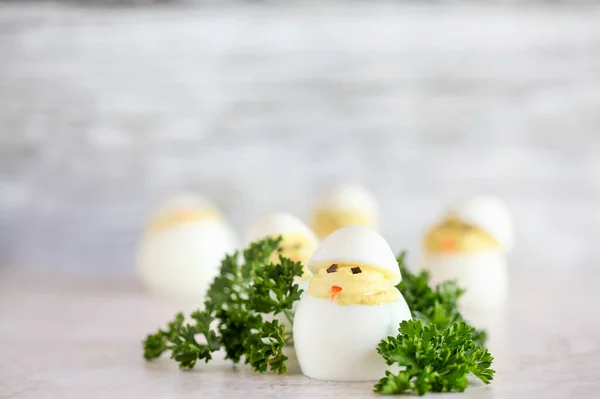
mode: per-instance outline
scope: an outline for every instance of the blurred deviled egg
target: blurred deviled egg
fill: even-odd
[[[441,221],[429,229],[424,236],[422,267],[430,272],[432,283],[436,284],[448,280],[456,280],[461,287],[467,289],[461,302],[468,306],[485,308],[498,306],[505,302],[508,288],[508,271],[505,254],[512,249],[514,229],[510,213],[506,205],[499,199],[489,196],[478,196],[449,210]]]
[[[365,187],[358,185],[340,185],[333,189],[317,203],[312,215],[312,225],[316,234],[321,238],[326,236],[342,227],[355,225],[367,227],[377,231],[378,227],[379,208],[374,198],[371,194]]]
[[[150,290],[172,296],[197,299],[201,300],[213,279],[218,273],[220,263],[226,254],[236,250],[237,242],[234,232],[216,207],[204,198],[194,195],[186,194],[179,196],[164,204],[151,218],[143,235],[138,255],[137,272],[142,283]]]
[[[301,262],[303,267],[303,274],[300,278],[296,278],[296,282],[300,288],[306,291],[312,273],[307,267],[307,263],[317,248],[319,243],[317,236],[301,220],[290,214],[286,213],[272,213],[264,216],[257,221],[250,229],[246,238],[246,246],[255,241],[263,239],[266,237],[282,237],[278,250],[271,255],[270,261],[274,263],[279,263],[279,254],[292,260]],[[275,317],[283,324],[288,332],[292,332],[292,321],[286,315],[276,315]],[[293,309],[295,312],[297,302]]]
[[[321,380],[348,381],[366,381],[380,378],[388,367],[376,350],[378,343],[383,339],[397,333],[400,322],[411,318],[411,313],[402,295],[395,286],[402,280],[396,259],[388,243],[379,235],[368,227],[350,226],[339,229],[325,238],[307,265],[314,274],[297,308],[294,321],[294,344],[299,363],[304,375]]]
[[[319,240],[312,230],[299,219],[292,215],[287,213],[272,213],[264,216],[254,223],[247,234],[245,246],[247,246],[251,243],[262,239],[266,237],[274,237],[281,236],[282,240],[277,252],[273,253],[270,260],[275,263],[279,261],[279,255],[289,258],[294,261],[300,261],[303,266],[303,275],[299,282],[300,288],[306,288],[307,281],[313,274],[305,267],[318,246]]]

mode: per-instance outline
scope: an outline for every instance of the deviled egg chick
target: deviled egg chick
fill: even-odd
[[[512,219],[506,205],[495,197],[482,196],[474,198],[451,209],[440,222],[428,230],[424,237],[422,267],[430,272],[432,283],[436,284],[448,280],[456,280],[466,291],[461,302],[468,306],[487,308],[500,305],[505,302],[508,285],[508,270],[506,262],[506,254],[513,246],[513,228]]]
[[[287,213],[272,213],[264,216],[257,221],[251,228],[246,237],[246,246],[255,241],[268,237],[276,237],[281,236],[282,238],[277,251],[271,254],[270,262],[275,263],[279,263],[279,254],[296,262],[301,262],[303,267],[303,272],[302,276],[296,278],[296,284],[306,292],[309,280],[312,276],[312,272],[307,267],[307,263],[317,248],[319,241],[315,234],[299,218]],[[292,331],[292,321],[283,315],[274,316],[283,324],[288,332]],[[296,303],[293,310],[295,311]]]
[[[318,236],[322,238],[342,227],[355,225],[368,227],[375,230],[378,230],[378,223],[379,209],[375,200],[369,191],[365,187],[357,185],[341,185],[333,189],[323,198],[316,205],[312,215],[312,223],[313,229]]]
[[[277,251],[272,254],[270,261],[274,263],[279,262],[279,255],[301,262],[303,266],[303,275],[298,280],[301,288],[306,288],[307,282],[312,275],[311,271],[306,266],[309,260],[317,248],[319,241],[314,232],[298,218],[288,213],[272,213],[264,216],[257,221],[250,229],[246,238],[246,246],[255,241],[268,237],[276,237],[281,236],[282,240]]]
[[[397,334],[400,322],[411,318],[411,313],[402,295],[395,286],[402,280],[396,259],[388,243],[373,230],[360,226],[350,226],[339,229],[324,239],[308,264],[314,275],[309,284],[308,290],[301,299],[296,311],[294,322],[294,343],[298,360],[303,374],[309,377],[323,380],[346,381],[366,381],[381,378],[388,367],[376,350],[378,343],[388,336]]]
[[[190,194],[179,196],[164,204],[150,219],[143,235],[138,255],[137,273],[142,283],[150,290],[172,296],[190,298],[201,300],[213,279],[218,273],[220,263],[226,254],[236,250],[237,242],[234,232],[216,207],[204,198]]]

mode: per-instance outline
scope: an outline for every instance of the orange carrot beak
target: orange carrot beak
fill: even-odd
[[[441,246],[441,250],[445,252],[452,252],[455,248],[455,243],[454,241],[450,239],[445,239],[447,240],[442,241]]]
[[[341,294],[342,288],[343,287],[336,286],[332,286],[331,288],[329,301],[330,300],[332,302]]]

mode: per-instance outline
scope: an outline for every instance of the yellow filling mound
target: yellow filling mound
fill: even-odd
[[[315,211],[312,218],[313,230],[317,235],[318,237],[322,238],[339,229],[346,226],[363,226],[372,228],[376,228],[374,219],[371,215],[355,211],[346,211],[325,209]]]
[[[486,232],[476,227],[466,223],[454,217],[448,217],[441,223],[435,226],[428,231],[424,238],[424,249],[429,252],[436,253],[473,253],[501,249],[500,244]]]
[[[328,272],[327,269],[332,269],[331,265],[327,265],[320,269],[318,273],[314,275],[310,282],[308,289],[308,293],[315,297],[331,300],[336,303],[342,305],[351,305],[355,304],[368,305],[376,305],[381,303],[397,301],[399,297],[399,292],[385,277],[383,273],[372,267],[362,265],[342,264],[338,264],[336,271]],[[357,273],[353,273],[352,268],[360,268],[361,272]],[[338,292],[335,294],[332,297],[332,292]]]

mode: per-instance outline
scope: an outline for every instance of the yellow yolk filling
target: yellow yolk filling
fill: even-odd
[[[424,249],[429,252],[434,253],[474,253],[501,249],[501,245],[492,237],[484,231],[472,225],[466,223],[454,217],[448,217],[441,223],[435,226],[428,231],[424,238]]]
[[[373,228],[375,227],[374,219],[371,215],[354,211],[348,211],[325,209],[314,211],[313,218],[313,229],[318,237],[322,238],[339,229],[346,226],[361,226]]]
[[[151,231],[160,231],[189,222],[196,221],[212,221],[221,219],[221,216],[219,212],[213,209],[207,208],[200,209],[182,209],[171,212],[158,215],[151,219],[148,228]]]
[[[303,274],[300,280],[305,280],[311,277],[312,273],[306,266],[316,249],[317,245],[315,241],[310,239],[310,238],[300,234],[288,234],[282,234],[282,240],[277,251],[273,252],[270,258],[270,262],[275,263],[279,263],[279,255],[281,255],[292,260],[301,262],[303,266]]]
[[[383,273],[372,267],[361,265],[339,264],[336,271],[327,273],[329,264],[319,270],[313,277],[310,282],[308,289],[308,293],[314,297],[331,300],[332,287],[339,287],[342,289],[333,301],[337,304],[344,305],[375,305],[383,303],[396,301],[399,297],[399,292],[388,279],[386,279]],[[361,272],[354,275],[351,269],[355,267],[360,267]]]

